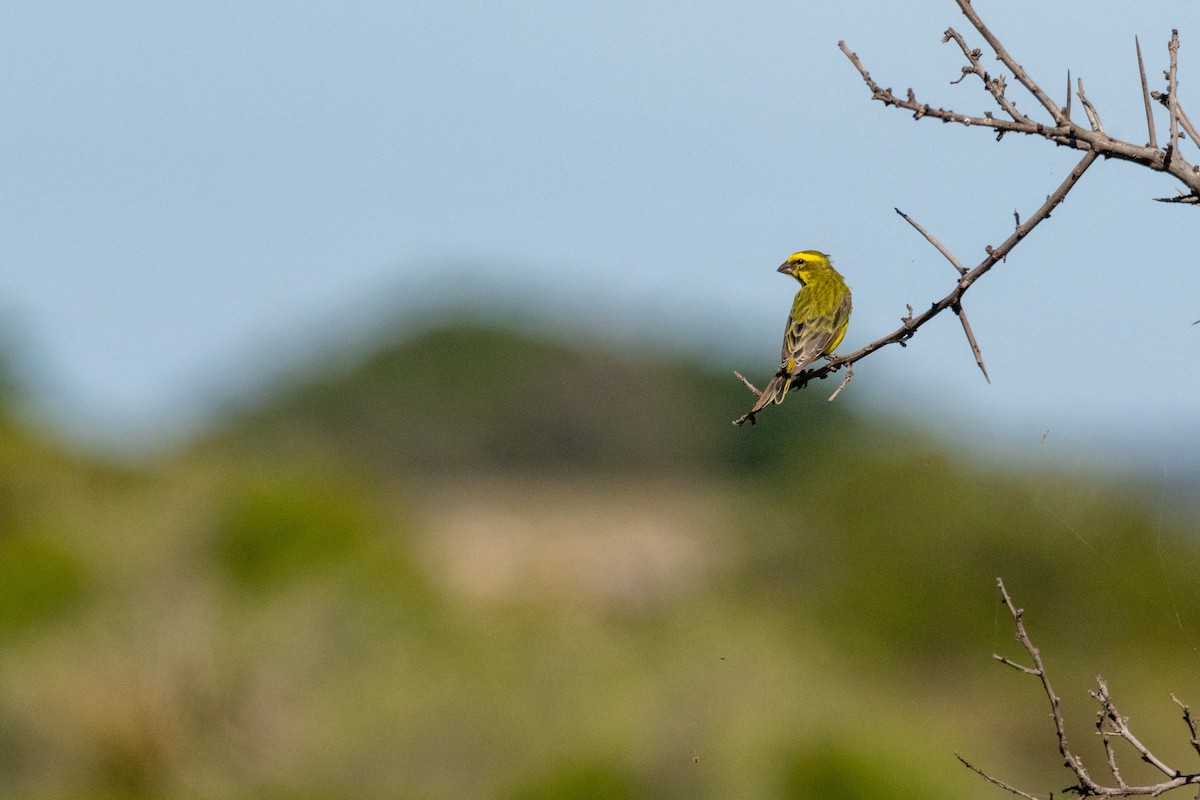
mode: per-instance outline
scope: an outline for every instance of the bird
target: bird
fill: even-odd
[[[794,299],[785,330],[780,367],[765,388],[750,413],[752,415],[771,403],[780,404],[787,394],[793,377],[819,358],[832,353],[841,342],[847,329],[852,308],[851,292],[842,275],[834,269],[829,255],[816,250],[805,250],[792,253],[777,271],[792,276],[802,285]]]

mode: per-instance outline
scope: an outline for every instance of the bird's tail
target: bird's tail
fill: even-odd
[[[766,406],[772,403],[778,404],[782,402],[787,393],[792,375],[780,370],[770,381],[762,392],[750,413],[756,413]]]

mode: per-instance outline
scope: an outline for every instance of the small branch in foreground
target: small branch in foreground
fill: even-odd
[[[1097,676],[1097,689],[1090,693],[1099,705],[1097,727],[1105,754],[1106,764],[1117,786],[1105,786],[1092,778],[1080,757],[1071,750],[1067,739],[1060,701],[1051,686],[1041,654],[1030,638],[1024,624],[1022,609],[1016,607],[1002,580],[998,578],[997,583],[1003,602],[1014,622],[1016,638],[1032,661],[1033,667],[1025,666],[996,653],[993,657],[998,661],[1023,673],[1037,677],[1049,703],[1060,754],[1064,765],[1074,773],[1077,783],[1062,791],[1084,797],[1114,797],[1157,796],[1176,788],[1200,784],[1200,773],[1185,774],[1168,765],[1137,738],[1129,726],[1127,717],[1120,715],[1103,677]],[[1113,739],[1122,739],[1137,753],[1140,760],[1153,766],[1168,778],[1157,784],[1131,786],[1122,777],[1113,745]],[[1027,800],[1040,800],[1036,796],[1020,790],[988,774],[959,755],[960,762],[993,784]],[[1172,695],[1172,699],[1182,709],[1191,737],[1191,745],[1200,755],[1200,746],[1195,723],[1187,707]],[[1047,796],[1052,800],[1052,792]]]

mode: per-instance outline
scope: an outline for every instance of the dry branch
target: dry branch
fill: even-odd
[[[1012,119],[999,119],[986,112],[982,115],[972,115],[935,107],[919,102],[911,88],[903,100],[873,80],[857,55],[841,41],[838,46],[855,67],[875,99],[887,105],[912,111],[916,119],[928,117],[958,124],[991,128],[999,134],[1016,133],[1040,137],[1059,145],[1133,162],[1154,170],[1169,173],[1187,187],[1191,203],[1200,202],[1200,170],[1178,154],[1178,130],[1185,122],[1177,97],[1177,55],[1179,48],[1178,32],[1174,30],[1168,48],[1170,67],[1166,74],[1168,85],[1164,100],[1173,132],[1171,142],[1164,148],[1159,148],[1153,133],[1153,118],[1147,102],[1148,126],[1151,130],[1150,144],[1142,146],[1114,138],[1104,132],[1095,109],[1086,99],[1079,83],[1077,93],[1089,116],[1089,126],[1085,128],[1070,119],[1070,82],[1066,108],[1059,108],[1038,83],[1034,81],[1007,51],[974,10],[969,0],[955,0],[962,12],[1020,84],[1039,102],[1051,119],[1042,122],[1016,111],[1015,102],[1005,94],[1005,75],[993,78],[982,67],[978,50],[972,50],[960,33],[951,28],[946,31],[942,41],[955,41],[969,61],[969,66],[963,68],[963,75],[976,74],[996,102]],[[1140,44],[1135,42],[1140,64]],[[1144,68],[1140,66],[1138,72],[1144,76]]]
[[[1083,797],[1116,797],[1157,796],[1173,789],[1191,785],[1200,785],[1200,773],[1183,773],[1167,764],[1138,739],[1129,726],[1129,718],[1119,712],[1103,677],[1097,676],[1097,689],[1089,692],[1099,705],[1096,727],[1104,748],[1106,765],[1116,785],[1107,786],[1092,777],[1079,755],[1073,752],[1068,742],[1060,700],[1053,690],[1039,650],[1033,643],[1024,625],[1023,610],[1015,605],[1002,580],[997,578],[1002,600],[1014,622],[1015,637],[1032,661],[1033,667],[1023,665],[999,654],[993,656],[996,660],[1021,672],[1038,678],[1050,708],[1060,753],[1065,767],[1071,770],[1077,782],[1063,791]],[[1166,776],[1166,780],[1156,784],[1130,786],[1121,775],[1113,740],[1124,740],[1137,755],[1139,760],[1152,765]],[[960,762],[995,785],[1028,800],[1038,800],[1037,796],[1020,790],[994,777],[959,756]],[[1183,717],[1190,733],[1192,746],[1200,753],[1200,744],[1197,740],[1196,726],[1188,708],[1172,695],[1172,699],[1183,711]],[[1053,798],[1052,791],[1046,797]]]

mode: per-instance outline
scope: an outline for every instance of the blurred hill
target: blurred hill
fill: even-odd
[[[444,472],[545,474],[609,474],[734,475],[767,471],[794,452],[793,442],[820,440],[821,431],[835,431],[839,441],[864,436],[864,426],[841,404],[827,404],[815,389],[793,401],[804,413],[770,415],[766,430],[741,432],[728,423],[751,405],[752,395],[728,372],[718,374],[694,361],[642,352],[619,352],[614,345],[583,345],[508,328],[463,322],[382,343],[359,360],[288,378],[254,406],[234,413],[213,438],[240,447],[250,445],[274,456],[294,457],[308,451],[334,453],[384,474],[418,475]],[[763,384],[771,364],[765,363]]]
[[[1103,771],[1087,689],[1103,671],[1124,711],[1167,754],[1182,761],[1190,750],[1167,692],[1199,702],[1200,637],[1197,522],[1136,488],[1030,469],[985,467],[829,396],[825,386],[810,387],[743,430],[729,425],[753,398],[729,373],[668,354],[542,336],[500,326],[455,324],[406,335],[271,383],[177,456],[123,469],[54,447],[17,423],[6,423],[0,471],[0,789],[2,797],[163,798],[789,798],[999,796],[955,762],[954,751],[1030,791],[1066,785],[1043,699],[1032,679],[994,664],[993,651],[1021,658],[993,582],[1003,575],[1051,669],[1077,747]],[[1153,777],[1129,757],[1127,780]]]

